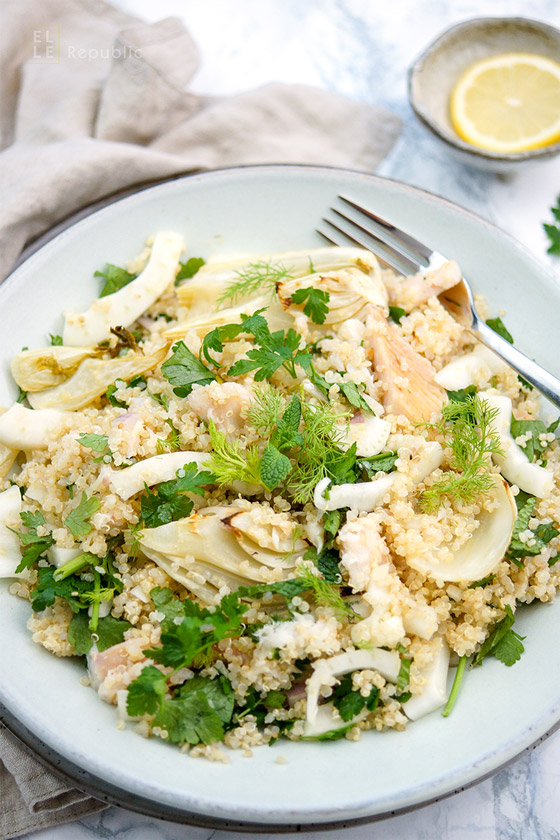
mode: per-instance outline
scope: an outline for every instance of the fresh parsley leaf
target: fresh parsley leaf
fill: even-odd
[[[128,714],[133,717],[148,714],[154,714],[162,707],[166,692],[166,677],[159,669],[151,665],[143,668],[139,676],[131,682],[128,688],[127,709]]]
[[[393,306],[389,305],[389,316],[396,324],[400,325],[402,317],[406,315],[406,311],[402,308],[397,306]]]
[[[130,622],[116,619],[109,615],[98,620],[95,636],[95,641],[98,650],[102,652],[110,647],[123,641],[125,631],[131,628]],[[80,655],[86,655],[94,644],[94,640],[89,625],[89,620],[86,612],[82,611],[73,616],[68,629],[68,640],[76,649],[76,653]]]
[[[117,399],[114,395],[118,389],[116,384],[114,382],[108,386],[106,390],[105,395],[110,404],[116,407],[128,408],[126,403],[122,401]]]
[[[59,335],[54,335],[49,333],[50,343],[51,341],[51,346],[62,346],[63,344],[63,340],[61,336]]]
[[[328,303],[330,299],[330,294],[326,291],[315,288],[311,286],[298,289],[291,296],[291,301],[297,305],[303,304],[303,311],[315,324],[323,324],[329,311]]]
[[[182,340],[173,346],[172,355],[162,366],[162,373],[172,386],[175,394],[180,397],[187,397],[191,392],[194,384],[206,385],[216,380],[216,375],[205,366],[187,347]]]
[[[204,497],[204,486],[215,482],[215,476],[209,471],[198,472],[198,464],[190,463],[177,471],[177,479],[163,482],[158,485],[156,491],[152,492],[146,487],[146,492],[141,498],[141,509],[140,518],[148,528],[153,528],[179,519],[189,515],[193,508],[193,502],[182,493],[190,492]]]
[[[60,597],[67,601],[75,614],[85,606],[79,599],[80,595],[91,591],[91,583],[74,576],[58,580],[54,578],[54,569],[50,567],[39,567],[38,572],[38,580],[35,588],[30,595],[33,611],[40,612],[55,602],[56,597]]]
[[[512,336],[508,330],[500,317],[494,317],[486,320],[486,324],[493,330],[508,342],[511,344],[514,344],[514,340]]]
[[[162,629],[166,630],[173,626],[175,619],[184,616],[184,611],[183,602],[174,596],[172,590],[166,587],[162,588],[156,587],[151,590],[150,595],[157,611],[164,614],[164,618],[160,622]]]
[[[93,276],[104,278],[105,282],[100,294],[100,298],[112,294],[127,285],[138,276],[130,273],[124,269],[107,262],[103,271],[96,271]]]
[[[304,560],[311,560],[319,570],[325,581],[331,584],[340,584],[342,580],[342,576],[340,570],[340,554],[332,548],[323,548],[319,551],[314,547],[310,547],[305,553]]]
[[[337,509],[325,512],[323,524],[328,545],[330,547],[342,525],[346,519],[346,509]]]
[[[211,356],[209,351],[222,352],[223,348],[224,342],[234,340],[242,334],[247,334],[252,335],[256,338],[261,335],[265,336],[269,335],[268,325],[265,318],[261,315],[267,308],[261,308],[250,316],[243,314],[240,317],[240,322],[222,325],[215,328],[207,333],[203,340],[200,353],[209,363],[219,368],[219,362]]]
[[[54,540],[50,534],[42,536],[37,536],[37,528],[46,524],[45,520],[41,512],[21,512],[20,515],[23,525],[27,528],[27,532],[18,532],[17,530],[10,528],[11,531],[17,535],[20,540],[23,549],[22,558],[15,571],[18,573],[33,566],[36,561],[54,544]]]
[[[447,390],[449,401],[462,403],[467,401],[472,398],[476,395],[476,386],[470,385],[463,389],[455,390]]]
[[[555,255],[560,255],[560,226],[556,224],[543,223],[543,227],[549,239],[550,244],[547,250],[548,253]],[[560,195],[557,199],[556,205],[550,208],[556,222],[560,222]]]
[[[108,444],[108,436],[92,433],[80,433],[78,441],[82,446],[89,448],[96,452],[100,453],[106,451]]]
[[[348,722],[358,715],[366,707],[369,712],[375,711],[379,702],[379,691],[376,687],[372,687],[367,697],[362,696],[360,692],[352,688],[352,674],[347,674],[341,680],[339,684],[333,691],[333,705],[338,710],[341,717],[344,722]]]
[[[505,609],[506,615],[494,628],[475,656],[471,665],[473,667],[480,665],[487,656],[495,656],[507,666],[513,665],[520,657],[524,650],[522,642],[524,638],[512,630],[514,622],[514,615],[510,606],[506,605]]]
[[[175,279],[175,285],[177,285],[183,280],[192,278],[205,263],[205,259],[198,257],[191,257],[185,262],[179,262],[180,267]]]
[[[195,676],[184,683],[179,690],[179,696],[185,697],[194,692],[199,692],[203,694],[208,701],[210,706],[216,713],[221,720],[222,724],[227,725],[231,720],[234,708],[234,693],[230,683],[225,677],[220,676],[215,679],[211,679],[199,676]]]
[[[78,506],[70,512],[64,521],[65,527],[77,538],[85,536],[90,532],[92,527],[89,521],[90,517],[98,510],[101,504],[100,500],[95,498],[88,498],[85,492],[82,492],[82,497]]]
[[[267,327],[267,334],[261,334],[257,338],[261,346],[253,348],[247,352],[247,358],[239,360],[229,369],[228,374],[233,376],[243,375],[251,371],[255,370],[255,381],[261,381],[271,378],[281,365],[296,379],[295,365],[300,363],[302,357],[309,354],[299,350],[299,345],[302,337],[294,330],[290,328],[287,332],[280,330],[270,334]]]
[[[397,645],[397,649],[400,655],[401,660],[399,673],[397,677],[396,686],[400,691],[402,691],[407,688],[410,678],[410,670],[412,659],[407,649],[401,645]]]
[[[187,743],[195,745],[201,742],[207,744],[223,740],[224,734],[222,723],[218,714],[211,706],[205,694],[198,691],[164,701],[153,721],[154,725],[159,727],[167,732],[167,738],[163,738],[174,743]]]

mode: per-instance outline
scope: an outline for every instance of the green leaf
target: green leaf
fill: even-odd
[[[492,318],[486,320],[486,324],[499,335],[511,344],[514,344],[514,340],[512,336],[507,329],[500,317]]]
[[[352,688],[352,674],[347,674],[341,680],[338,686],[336,686],[333,692],[333,704],[338,710],[343,721],[347,722],[351,720],[359,714],[366,707],[370,712],[375,711],[379,701],[379,691],[376,687],[372,687],[367,697],[362,696],[360,692]]]
[[[194,384],[206,385],[216,380],[215,374],[206,367],[187,347],[182,340],[173,346],[172,356],[162,365],[162,373],[172,386],[175,394],[180,397],[187,397],[191,392]]]
[[[330,295],[327,291],[316,289],[311,286],[298,289],[291,296],[292,302],[298,305],[304,304],[303,311],[315,324],[323,324],[329,311],[328,304],[330,299]]]
[[[406,648],[405,649],[401,644],[396,647],[400,654],[401,658],[400,668],[396,683],[396,686],[398,690],[402,691],[407,688],[410,678],[410,670],[412,659]]]
[[[127,403],[117,399],[114,395],[118,389],[115,382],[107,387],[105,395],[110,404],[116,407],[128,408]]]
[[[45,520],[41,512],[21,512],[20,517],[23,524],[27,529],[27,532],[20,532],[12,528],[8,529],[17,535],[23,548],[22,558],[15,571],[19,573],[25,569],[32,567],[37,561],[54,543],[53,537],[49,534],[42,536],[37,536],[37,528],[46,524]]]
[[[234,363],[227,373],[231,376],[239,376],[255,370],[255,381],[262,381],[271,378],[280,366],[284,366],[295,379],[293,367],[301,338],[292,328],[285,333],[281,330],[267,335],[265,344],[261,335],[260,340],[261,346],[252,349],[247,352],[247,359],[242,359]]]
[[[396,324],[400,325],[402,317],[406,315],[406,311],[402,308],[397,306],[393,306],[389,305],[389,316]]]
[[[37,584],[30,596],[34,612],[39,612],[54,604],[56,597],[60,597],[68,602],[74,614],[85,606],[79,599],[80,595],[89,592],[92,587],[91,582],[86,582],[75,576],[71,576],[58,581],[54,579],[54,568],[50,567],[41,567],[37,570],[38,578]]]
[[[316,566],[321,573],[325,581],[332,584],[340,584],[342,580],[339,563],[340,563],[340,556],[338,552],[331,548],[323,548],[319,552],[313,545],[304,553],[304,560],[311,560]]]
[[[231,720],[234,708],[234,693],[230,683],[225,677],[221,676],[215,679],[211,679],[199,676],[195,676],[183,684],[179,691],[180,697],[185,697],[194,692],[201,692],[206,698],[210,706],[216,713],[221,720],[222,724],[227,725]]]
[[[391,473],[395,468],[396,460],[398,459],[398,455],[397,451],[389,451],[367,458],[359,458],[356,462],[357,466],[366,473],[367,477],[371,479],[379,472]]]
[[[94,451],[100,453],[105,452],[108,445],[108,436],[92,433],[79,433],[78,441],[81,445]]]
[[[150,593],[151,598],[157,611],[164,614],[164,617],[160,623],[162,630],[166,630],[175,625],[175,619],[181,617],[185,616],[183,602],[174,596],[172,590],[166,587],[161,589],[159,586],[152,589]]]
[[[162,499],[158,492],[154,493],[148,490],[141,498],[141,506],[140,519],[147,528],[154,528],[178,520],[187,516],[192,512],[194,504],[187,496],[179,495],[170,500]]]
[[[51,346],[62,346],[63,344],[63,340],[61,336],[59,335],[54,335],[49,333],[50,343],[51,341]]]
[[[130,273],[124,269],[107,262],[103,271],[96,271],[93,276],[104,278],[105,282],[99,297],[103,297],[112,294],[127,285],[138,276]]]
[[[510,606],[506,605],[505,610],[506,614],[504,618],[496,624],[493,630],[478,651],[473,660],[471,667],[475,667],[481,664],[484,659],[488,656],[495,655],[496,649],[498,650],[498,658],[507,665],[516,662],[523,651],[523,646],[521,643],[522,637],[515,633],[512,629],[514,622],[514,615]]]
[[[89,619],[86,612],[82,611],[73,616],[68,628],[68,640],[75,649],[78,655],[87,655],[93,645],[93,641],[89,627]]]
[[[325,512],[323,525],[329,546],[331,545],[339,531],[346,518],[346,509],[337,509]]]
[[[175,279],[175,285],[177,285],[183,280],[192,278],[205,263],[205,259],[198,257],[191,257],[185,262],[179,262],[180,267]]]
[[[463,389],[455,390],[447,390],[449,401],[454,402],[464,403],[473,398],[476,394],[476,386],[470,385]]]
[[[85,492],[82,492],[82,497],[78,506],[73,510],[69,514],[64,521],[64,524],[75,538],[86,536],[90,532],[92,527],[88,520],[99,508],[101,503],[99,499],[93,498],[88,498]]]
[[[265,293],[274,293],[278,283],[290,277],[289,270],[282,266],[269,263],[261,261],[247,265],[242,271],[236,271],[237,279],[228,284],[225,291],[217,301],[220,306],[226,302],[234,303],[240,297],[246,297],[258,292]]]
[[[298,432],[301,419],[301,404],[299,398],[294,395],[277,423],[276,429],[272,436],[271,441],[280,451],[302,445],[303,441],[303,437],[299,431]]]
[[[276,709],[281,708],[285,705],[286,699],[286,694],[282,693],[283,692],[273,690],[267,693],[263,701],[263,703],[267,709]]]
[[[284,481],[292,470],[292,465],[290,459],[279,451],[273,444],[269,442],[266,447],[262,457],[260,468],[260,473],[262,481],[269,490],[273,490]]]
[[[551,433],[556,429],[556,425],[552,423],[549,428],[540,420],[517,420],[512,417],[511,424],[511,433],[514,439],[523,436],[529,435],[527,442],[520,446],[531,462],[540,459],[544,452],[551,444],[547,442],[543,444],[540,439],[540,435]]]
[[[555,255],[560,255],[560,227],[554,224],[544,223],[543,227],[548,237],[550,243],[546,252]]]
[[[110,615],[99,619],[96,634],[98,636],[97,645],[98,650],[101,652],[113,646],[122,642],[124,638],[124,633],[133,626],[126,620],[117,619]]]
[[[341,392],[349,403],[360,410],[370,414],[375,414],[362,395],[357,384],[353,382],[343,382],[338,384]]]
[[[218,714],[211,706],[206,696],[199,690],[164,702],[154,718],[154,725],[166,730],[168,734],[166,739],[174,743],[187,743],[195,745],[202,741],[205,745],[223,740],[224,734],[222,723]]]
[[[166,692],[166,677],[159,669],[151,665],[145,667],[137,678],[131,682],[128,688],[127,705],[127,711],[129,715],[134,717],[146,714],[154,714],[161,708]]]

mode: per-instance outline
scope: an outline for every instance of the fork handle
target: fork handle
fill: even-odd
[[[493,351],[554,404],[558,408],[560,408],[560,380],[522,353],[482,321],[477,318],[473,324],[473,331],[478,339]]]

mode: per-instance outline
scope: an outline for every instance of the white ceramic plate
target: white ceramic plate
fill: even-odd
[[[424,803],[479,780],[507,762],[556,726],[560,716],[560,647],[553,641],[560,617],[560,604],[532,606],[521,612],[518,629],[526,636],[526,653],[511,670],[494,659],[466,675],[458,704],[447,720],[435,713],[411,725],[407,732],[368,733],[357,743],[280,743],[255,750],[252,760],[232,752],[230,766],[191,759],[158,739],[144,740],[131,730],[118,732],[116,711],[79,683],[82,668],[78,661],[58,660],[33,643],[25,626],[30,606],[9,594],[4,581],[0,587],[0,699],[15,730],[44,742],[38,748],[43,756],[60,755],[62,768],[82,768],[81,782],[123,804],[176,819],[217,824],[222,820],[270,826],[337,822],[376,816]],[[121,264],[141,250],[148,235],[167,227],[184,233],[190,255],[250,251],[262,252],[315,246],[322,242],[314,229],[339,192],[358,200],[459,262],[476,291],[485,293],[492,314],[506,310],[505,320],[520,348],[560,375],[556,316],[560,295],[554,281],[536,261],[506,235],[467,212],[439,198],[395,182],[346,171],[291,166],[235,169],[190,177],[152,187],[109,206],[75,224],[34,254],[0,288],[0,308],[3,326],[0,403],[9,404],[16,394],[9,376],[9,360],[24,344],[33,347],[48,344],[48,333],[60,333],[63,308],[83,309],[99,290],[92,273],[106,262]]]

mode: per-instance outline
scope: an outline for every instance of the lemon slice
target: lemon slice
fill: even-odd
[[[493,55],[474,64],[460,77],[451,94],[450,107],[452,124],[459,136],[468,142],[482,148],[499,152],[514,153],[542,147],[551,144],[560,139],[560,64],[542,56],[519,53]]]

